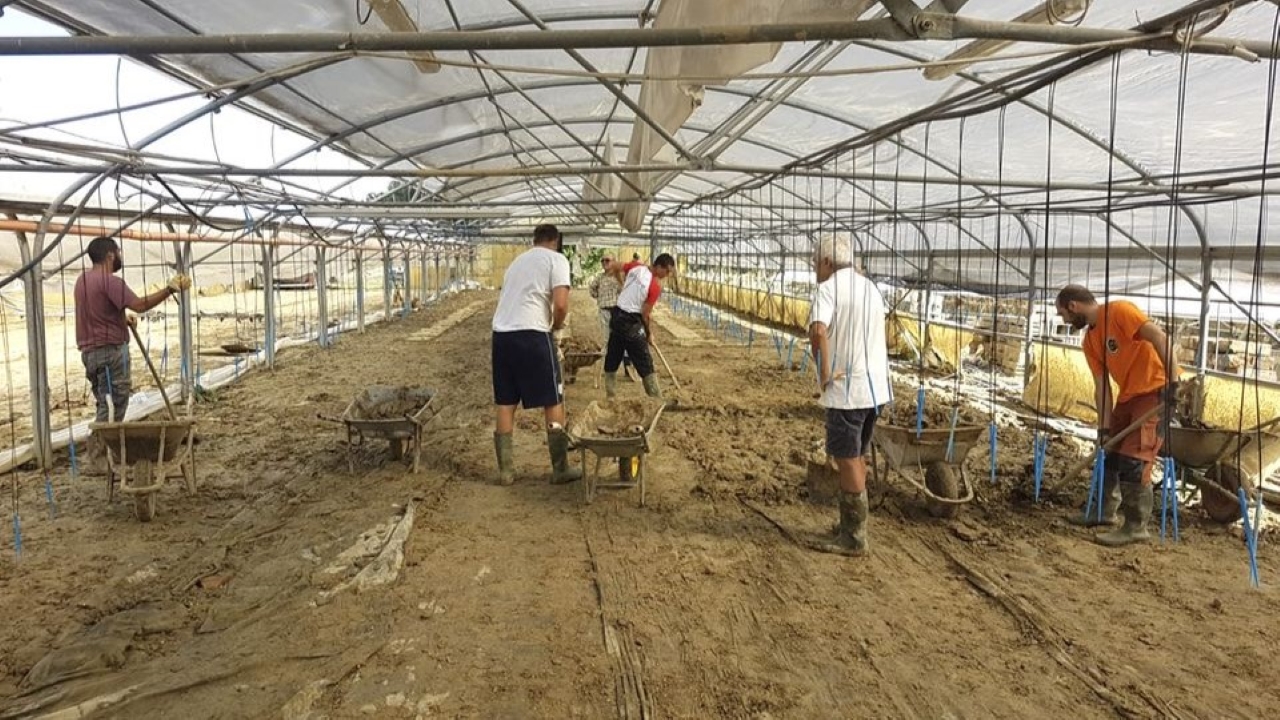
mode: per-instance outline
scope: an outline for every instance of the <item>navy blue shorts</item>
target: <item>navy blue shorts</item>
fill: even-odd
[[[829,456],[842,459],[859,458],[869,453],[875,424],[879,413],[879,408],[848,409],[828,409],[826,413],[826,449]]]
[[[492,359],[494,400],[496,405],[505,406],[521,405],[525,408],[545,408],[563,403],[563,382],[554,342],[550,333],[535,331],[515,331],[511,332],[494,332],[492,336]]]

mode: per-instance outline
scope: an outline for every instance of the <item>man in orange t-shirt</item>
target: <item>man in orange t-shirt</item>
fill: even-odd
[[[1177,393],[1177,370],[1166,333],[1132,303],[1123,300],[1099,304],[1089,290],[1080,285],[1068,285],[1059,292],[1056,304],[1059,315],[1076,329],[1087,329],[1082,346],[1095,381],[1095,403],[1099,417],[1099,441],[1100,445],[1164,403],[1170,411]],[[1085,526],[1116,525],[1118,512],[1122,512],[1124,522],[1120,529],[1098,535],[1097,540],[1106,546],[1121,546],[1149,539],[1146,525],[1152,510],[1151,470],[1162,443],[1159,431],[1160,413],[1152,413],[1140,427],[1127,435],[1106,456],[1101,517],[1071,517],[1072,523]],[[1112,399],[1112,380],[1118,386],[1118,397]]]

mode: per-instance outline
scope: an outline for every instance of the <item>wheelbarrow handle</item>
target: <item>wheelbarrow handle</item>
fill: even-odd
[[[1107,441],[1101,448],[1104,452],[1108,452],[1117,447],[1124,439],[1162,411],[1165,407],[1165,403],[1161,403],[1140,416],[1132,423]],[[1063,477],[1063,481],[1068,481],[1072,479],[1095,462],[1094,457],[1086,457],[1080,461]]]
[[[344,424],[345,420],[339,417],[328,415],[321,413],[317,413],[316,418],[323,421],[330,422],[338,424]]]

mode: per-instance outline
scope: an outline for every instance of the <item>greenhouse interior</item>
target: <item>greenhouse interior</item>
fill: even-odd
[[[1234,0],[0,0],[0,325],[4,364],[0,467],[6,521],[0,547],[0,720],[15,718],[963,718],[1259,718],[1277,713],[1274,604],[1280,473],[1280,173],[1280,1]]]

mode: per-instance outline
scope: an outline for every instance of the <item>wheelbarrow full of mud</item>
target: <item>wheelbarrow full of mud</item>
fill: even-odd
[[[562,343],[563,361],[562,365],[566,384],[571,384],[575,383],[579,371],[595,364],[603,358],[603,353],[599,345],[589,340],[574,338],[568,338]]]
[[[983,426],[957,426],[953,428],[924,429],[918,432],[913,428],[876,424],[872,443],[877,454],[875,476],[889,479],[895,472],[925,496],[929,512],[935,517],[950,518],[955,516],[961,505],[968,503],[974,498],[974,492],[964,470],[965,458],[988,430]],[[879,457],[884,459],[884,473],[881,472]]]
[[[1213,428],[1168,426],[1164,452],[1174,459],[1188,483],[1201,489],[1201,505],[1213,520],[1225,523],[1240,519],[1239,491],[1242,487],[1250,498],[1259,490],[1259,481],[1275,466],[1280,440],[1262,430],[1280,422],[1278,418],[1246,431]]]
[[[344,424],[347,432],[347,454],[349,471],[354,473],[357,449],[367,440],[388,440],[393,460],[402,460],[407,454],[412,453],[412,473],[418,473],[424,428],[439,412],[437,404],[438,394],[432,389],[394,386],[370,386],[359,393],[336,421]]]
[[[106,449],[108,490],[109,500],[113,500],[117,485],[120,493],[133,497],[135,515],[139,521],[148,522],[156,515],[157,495],[169,477],[168,471],[176,467],[187,491],[194,494],[196,487],[193,446],[195,419],[189,418],[149,421],[91,423],[90,431]]]
[[[637,489],[639,506],[644,506],[646,500],[647,464],[646,458],[653,448],[654,433],[665,406],[662,400],[648,397],[641,399],[615,400],[592,403],[572,421],[567,429],[572,448],[580,452],[583,475],[584,502],[593,502],[597,489]],[[601,482],[600,469],[604,459],[617,459],[618,481]],[[596,457],[594,467],[588,472],[587,461],[588,451]]]

